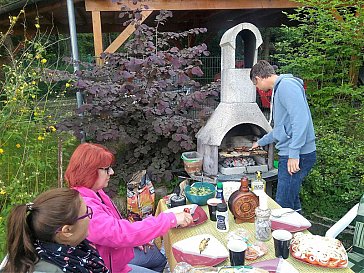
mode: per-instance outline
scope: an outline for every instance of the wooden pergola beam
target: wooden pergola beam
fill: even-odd
[[[94,44],[95,56],[98,63],[100,59],[99,58],[101,54],[103,51],[102,29],[101,26],[101,16],[100,11],[92,11],[92,22],[93,28]]]
[[[135,25],[133,25],[129,24],[120,34],[108,47],[104,52],[113,53],[130,37],[130,35],[134,33],[135,29]],[[149,15],[154,11],[142,11],[141,14],[142,15],[141,24],[147,17],[148,19]]]
[[[281,9],[290,8],[295,8],[299,6],[299,4],[288,0],[235,0],[221,1],[223,0],[166,0],[151,0],[143,2],[143,4],[147,5],[149,10],[200,10],[223,9],[266,9],[277,8]],[[86,11],[121,11],[121,3],[112,2],[112,0],[85,0]],[[131,0],[125,0],[122,4],[134,9],[139,6],[133,4]]]

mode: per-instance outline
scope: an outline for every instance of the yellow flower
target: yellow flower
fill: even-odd
[[[66,88],[69,88],[71,85],[68,83],[66,83],[65,87],[66,85]]]
[[[49,126],[49,130],[50,128],[52,132],[55,132],[56,130],[57,129],[53,126]]]
[[[44,64],[48,61],[46,59],[42,59],[41,62],[43,64]]]
[[[3,154],[4,152],[4,151],[1,147],[0,149],[0,154]]]
[[[3,188],[2,190],[1,188],[0,195],[4,195],[6,192]]]
[[[37,139],[40,141],[41,141],[45,138],[41,136],[40,136],[39,135]]]
[[[16,148],[20,148],[22,146],[19,144],[20,143],[16,144]]]
[[[33,94],[31,94],[31,98],[35,99],[37,97]]]
[[[40,25],[39,24],[35,24],[35,26],[38,30],[40,27]]]
[[[12,100],[15,101],[18,99],[15,97],[14,96]]]
[[[34,116],[38,116],[38,113],[36,112],[34,112]]]
[[[32,84],[35,85],[36,85],[36,81],[32,81]]]

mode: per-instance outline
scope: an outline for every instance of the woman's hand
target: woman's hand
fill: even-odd
[[[177,222],[177,226],[185,227],[189,225],[193,222],[193,219],[190,213],[182,212],[178,213],[175,213],[176,218]]]
[[[146,254],[148,249],[152,249],[154,246],[153,242],[150,242],[141,246],[138,246],[139,250],[144,252],[144,254],[145,252]]]

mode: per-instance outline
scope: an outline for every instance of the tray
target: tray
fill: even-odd
[[[292,257],[300,261],[311,265],[328,268],[343,268],[347,267],[348,263],[348,257],[345,248],[339,240],[332,238],[309,234],[305,234],[301,232],[295,234],[291,242],[290,251]]]

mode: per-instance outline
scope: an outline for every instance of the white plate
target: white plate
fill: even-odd
[[[172,245],[172,251],[175,258],[177,262],[186,262],[194,266],[199,265],[209,266],[213,266],[218,264],[222,262],[229,256],[229,252],[223,244],[211,234],[200,234],[177,242]],[[200,253],[199,249],[199,245],[202,240],[209,238],[208,244],[206,248]]]
[[[273,215],[279,215],[285,212],[288,212],[293,210],[289,208],[282,208],[280,209],[274,209],[272,210],[272,214],[270,218],[272,223],[272,229],[276,230],[277,229],[284,229],[289,231],[292,232],[302,231],[307,229],[311,227],[311,223],[303,216],[297,212],[290,213],[283,215],[280,217],[273,217]]]

